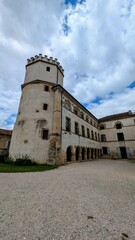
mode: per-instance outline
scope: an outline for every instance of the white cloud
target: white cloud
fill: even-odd
[[[20,94],[20,85],[23,83],[26,59],[31,57],[38,53],[48,54],[58,58],[65,70],[65,76],[64,85],[67,90],[83,103],[87,103],[97,117],[100,111],[105,115],[111,114],[116,108],[116,112],[127,111],[134,108],[135,102],[133,96],[133,89],[125,89],[131,82],[135,80],[135,49],[134,45],[135,41],[135,0],[118,0],[103,1],[87,0],[82,3],[78,3],[74,6],[64,4],[64,0],[45,0],[35,1],[25,0],[20,3],[18,0],[2,0],[0,3],[0,57],[2,60],[0,67],[0,88],[1,94],[6,92],[10,93],[13,99],[14,105],[18,106],[17,102],[18,100],[16,93]],[[4,107],[2,101],[3,95],[0,95],[0,106],[3,110],[0,113],[0,126],[6,126],[6,120],[17,111],[17,107],[12,110],[9,103]],[[100,105],[95,104],[91,105],[90,102],[97,97],[101,97],[102,101]],[[129,100],[123,102],[123,107],[119,102],[123,96]],[[9,101],[9,95],[4,97],[6,103]],[[116,94],[110,97],[109,92],[113,92]],[[111,107],[115,101],[115,109]]]
[[[100,104],[94,103],[96,104],[90,104],[88,105],[88,109],[94,114],[95,114],[97,118],[100,118],[108,115],[120,113],[125,112],[129,112],[127,111],[131,110],[134,112],[135,112],[134,101],[135,91],[135,87],[134,89],[130,89],[128,88],[121,93],[110,96],[112,97],[107,96],[105,99],[101,100],[100,99]]]

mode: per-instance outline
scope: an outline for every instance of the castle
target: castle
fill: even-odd
[[[27,60],[25,79],[22,85],[22,93],[19,106],[17,118],[14,126],[10,148],[10,155],[14,158],[19,155],[21,156],[26,154],[38,163],[59,164],[59,165],[64,164],[68,161],[81,161],[102,158],[100,157],[118,159],[120,158],[135,159],[135,114],[130,111],[128,112],[105,117],[101,119],[98,119],[91,113],[68,92],[63,87],[64,70],[56,58],[54,59],[45,55],[40,54]]]

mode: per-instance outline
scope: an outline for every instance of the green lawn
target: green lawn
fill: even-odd
[[[8,173],[23,172],[33,172],[44,171],[51,170],[56,168],[56,166],[48,165],[44,165],[28,166],[17,166],[13,164],[10,164],[0,163],[0,173]]]

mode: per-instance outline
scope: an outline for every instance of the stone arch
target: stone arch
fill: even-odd
[[[90,157],[90,148],[87,148],[87,158],[89,161]]]
[[[74,149],[72,145],[71,145],[69,146],[68,147],[66,153],[67,158],[67,162],[74,161],[75,158]]]
[[[94,149],[95,153],[95,158],[97,158],[97,149],[96,148]]]
[[[93,148],[91,148],[91,159],[93,159]]]
[[[79,161],[80,160],[81,148],[82,147],[78,146],[77,145],[75,154],[76,160],[77,161]]]
[[[82,147],[82,160],[85,160],[85,147]]]

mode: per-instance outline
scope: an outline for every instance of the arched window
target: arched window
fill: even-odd
[[[99,125],[100,130],[101,130],[105,129],[105,125],[104,124],[100,124],[100,127]]]
[[[71,111],[71,105],[70,101],[67,100],[66,99],[65,104],[66,109],[67,109]]]
[[[122,127],[122,123],[121,122],[117,122],[115,123],[116,129],[121,129]]]

